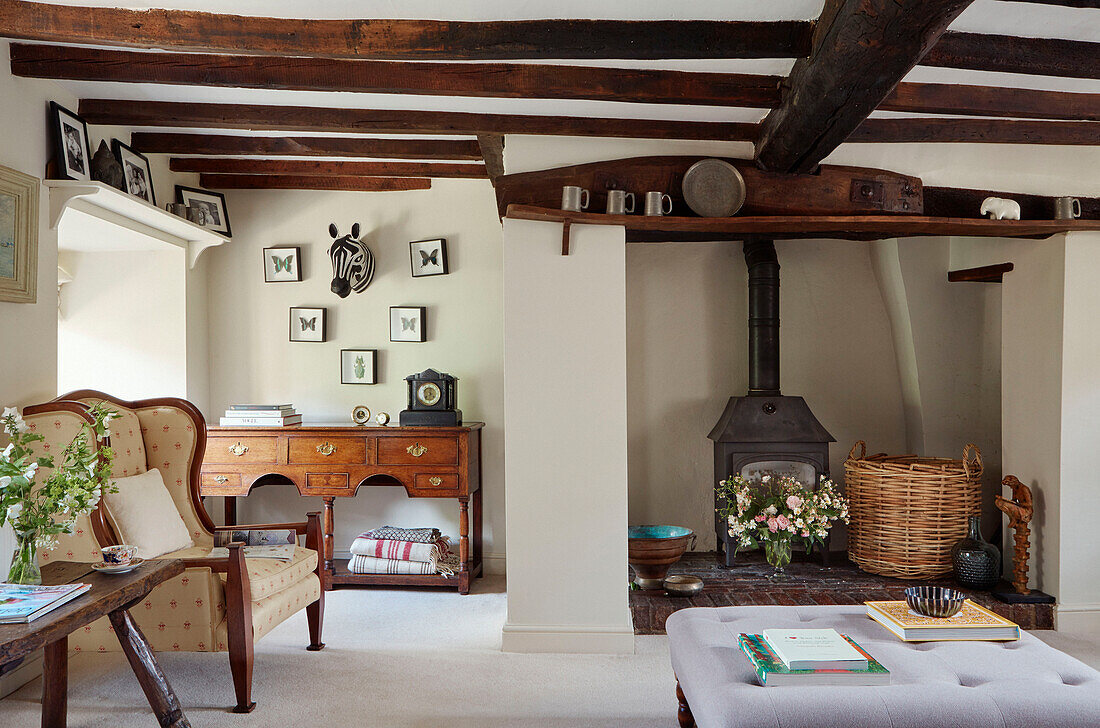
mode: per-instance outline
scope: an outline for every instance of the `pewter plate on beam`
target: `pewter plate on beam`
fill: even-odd
[[[682,185],[684,198],[690,208],[697,214],[703,217],[727,217],[736,214],[746,200],[746,185],[740,172],[731,164],[722,160],[712,158],[698,161],[689,168],[684,175]]]

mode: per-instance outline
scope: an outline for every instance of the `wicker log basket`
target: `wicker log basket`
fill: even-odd
[[[965,445],[962,460],[911,456],[866,455],[865,441],[857,441],[845,462],[846,494],[850,503],[849,556],[864,572],[904,579],[923,579],[941,576],[952,572],[951,547],[966,535],[968,516],[980,513],[982,461],[979,449],[973,444]]]

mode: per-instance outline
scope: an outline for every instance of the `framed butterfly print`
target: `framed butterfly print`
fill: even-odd
[[[300,282],[302,278],[300,263],[300,247],[286,247],[282,248],[263,248],[265,283],[284,282]]]
[[[294,342],[323,342],[327,341],[326,319],[327,309],[322,308],[290,307],[290,334],[289,341]]]
[[[425,327],[426,323],[426,307],[390,307],[390,342],[422,342],[426,341]]]
[[[377,384],[377,350],[367,349],[344,349],[340,351],[341,371],[341,384]]]
[[[430,239],[432,240],[415,241],[410,243],[411,253],[411,259],[412,277],[416,277],[436,275],[443,275],[448,273],[447,256],[447,247],[445,239]]]

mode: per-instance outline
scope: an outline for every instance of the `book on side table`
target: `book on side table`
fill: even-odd
[[[739,645],[751,661],[762,686],[769,687],[789,685],[813,686],[824,685],[872,686],[890,684],[890,672],[845,635],[841,638],[866,659],[867,665],[863,670],[827,668],[793,670],[787,667],[769,645],[768,641],[761,635],[740,634],[738,641]]]
[[[1019,639],[1019,629],[1018,625],[967,599],[958,613],[950,617],[942,618],[927,617],[913,612],[905,601],[865,601],[868,616],[881,624],[903,641],[919,642],[924,641],[974,640],[989,641],[1010,641]]]
[[[27,585],[0,583],[0,624],[13,624],[28,623],[87,592],[90,588],[91,584],[72,584],[52,586]]]

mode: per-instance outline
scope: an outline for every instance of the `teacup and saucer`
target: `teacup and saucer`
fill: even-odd
[[[115,574],[127,573],[143,563],[143,559],[135,556],[136,547],[128,545],[116,545],[102,548],[101,553],[103,561],[91,565],[94,570],[100,573]]]

